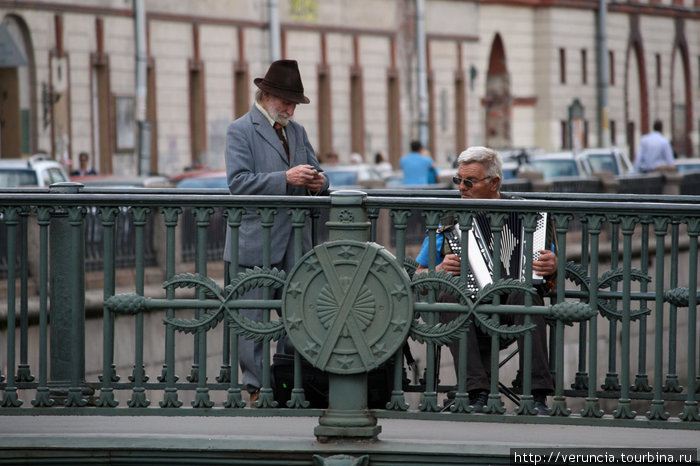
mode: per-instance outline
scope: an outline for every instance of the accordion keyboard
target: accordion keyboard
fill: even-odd
[[[547,212],[541,212],[538,219],[536,229],[533,234],[533,252],[532,250],[533,261],[539,260],[540,250],[547,249],[545,243],[546,238]],[[541,281],[542,277],[538,275],[533,270],[532,277],[534,281]]]

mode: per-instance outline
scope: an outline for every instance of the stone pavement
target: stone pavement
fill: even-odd
[[[601,451],[613,448],[697,448],[700,444],[700,429],[690,430],[560,425],[542,425],[488,422],[485,415],[483,422],[465,422],[379,418],[382,431],[377,442],[318,443],[313,435],[313,429],[318,423],[317,417],[254,417],[138,416],[72,416],[64,415],[42,416],[10,416],[0,416],[0,452],[10,449],[47,450],[67,447],[95,451],[125,448],[134,449],[183,450],[239,452],[265,448],[266,452],[324,454],[372,455],[399,452],[404,455],[416,454],[423,455],[450,453],[467,457],[509,457],[510,448],[594,448]]]

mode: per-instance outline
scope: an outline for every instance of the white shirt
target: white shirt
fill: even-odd
[[[655,130],[641,137],[638,153],[634,163],[635,171],[642,173],[651,171],[660,166],[667,165],[673,165],[673,152],[669,141],[660,133]]]

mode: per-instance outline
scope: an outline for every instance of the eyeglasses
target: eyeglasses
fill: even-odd
[[[463,183],[467,188],[471,188],[476,184],[482,181],[492,178],[491,176],[488,176],[481,179],[475,180],[468,178],[461,178],[455,175],[452,179],[453,183],[459,186],[459,185]]]

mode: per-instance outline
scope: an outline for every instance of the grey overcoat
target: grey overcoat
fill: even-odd
[[[290,161],[288,161],[282,143],[266,117],[254,104],[250,111],[230,124],[227,130],[225,159],[226,163],[228,188],[232,194],[251,195],[284,195],[291,196],[308,195],[305,188],[288,185],[286,181],[286,171],[293,166],[307,164],[322,170],[303,126],[291,120],[285,128],[290,152]],[[243,216],[239,234],[239,265],[249,267],[262,265],[263,240],[261,220],[255,208],[250,208]],[[285,209],[278,209],[271,232],[271,265],[281,264],[292,233],[292,220]],[[231,233],[228,229],[223,260],[231,261]],[[312,246],[308,221],[304,241],[304,252]],[[326,176],[322,192],[328,190],[329,180]]]

